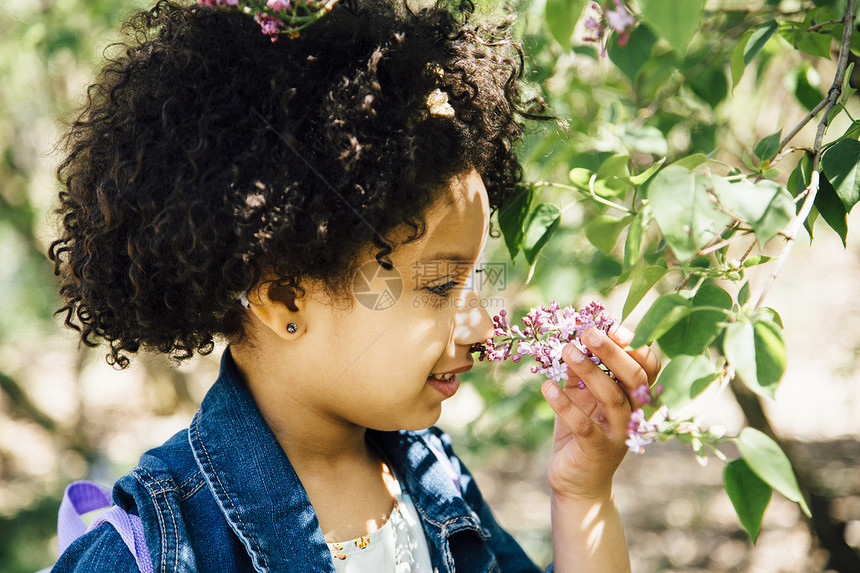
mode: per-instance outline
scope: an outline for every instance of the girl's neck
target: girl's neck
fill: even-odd
[[[358,464],[376,463],[378,457],[366,443],[366,428],[340,420],[324,417],[312,407],[293,397],[283,390],[295,384],[295,380],[281,379],[283,370],[268,367],[269,362],[254,359],[253,354],[233,347],[232,354],[238,368],[244,378],[263,417],[294,467],[320,471],[324,473],[337,472],[337,468],[353,468]]]

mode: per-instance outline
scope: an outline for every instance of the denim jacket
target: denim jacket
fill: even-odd
[[[331,557],[312,505],[286,455],[262,417],[227,350],[223,355],[219,377],[204,399],[189,428],[142,456],[139,465],[118,481],[113,490],[114,503],[142,519],[147,545],[156,573],[224,572],[334,573]],[[368,439],[384,454],[416,506],[428,541],[434,573],[533,573],[539,571],[511,536],[497,524],[467,469],[453,453],[447,435],[434,427],[420,432],[390,432],[368,431]],[[54,566],[53,573],[135,572],[139,569],[114,527],[104,523],[76,540]]]

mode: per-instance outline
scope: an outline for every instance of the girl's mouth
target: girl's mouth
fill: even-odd
[[[449,381],[456,374],[452,373],[444,373],[442,374],[431,374],[431,378],[434,378],[438,380],[445,381]]]
[[[455,394],[459,387],[460,383],[459,379],[455,373],[450,373],[446,374],[432,374],[427,379],[427,383],[446,397],[444,398],[449,398]]]

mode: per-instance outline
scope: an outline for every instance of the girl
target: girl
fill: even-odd
[[[150,452],[114,488],[114,503],[142,520],[146,551],[156,571],[391,572],[524,572],[538,569],[494,519],[471,476],[452,451],[447,436],[434,427],[443,401],[458,391],[458,374],[472,368],[471,347],[492,335],[492,324],[473,291],[463,285],[485,246],[491,212],[504,208],[522,175],[511,145],[522,135],[521,119],[536,116],[538,105],[520,98],[521,55],[505,24],[476,26],[470,22],[471,5],[433,5],[417,11],[396,0],[343,0],[299,33],[278,34],[306,3],[270,0],[265,12],[250,13],[236,0],[185,5],[165,0],[128,22],[128,39],[106,63],[68,137],[68,155],[60,167],[62,232],[49,252],[62,279],[65,319],[87,345],[108,341],[110,362],[122,368],[139,349],[153,349],[183,359],[212,350],[216,336],[229,340],[218,377],[187,430]],[[631,389],[653,380],[660,365],[649,349],[623,350],[632,335],[618,330],[610,338],[593,328],[587,346],[619,377],[619,386],[571,345],[563,352],[572,380],[584,380],[587,390],[544,383],[542,392],[558,416],[549,468],[555,572],[624,572],[630,568],[621,526],[612,496],[611,479],[624,454]],[[105,523],[74,541],[53,571],[137,571],[137,563],[116,529]],[[386,285],[387,299],[371,297]]]

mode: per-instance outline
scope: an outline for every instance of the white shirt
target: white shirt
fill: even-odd
[[[328,543],[335,571],[339,573],[431,573],[432,569],[429,550],[422,526],[416,509],[409,495],[402,492],[396,478],[387,483],[394,496],[394,506],[390,516],[383,526],[364,537],[344,542]]]

